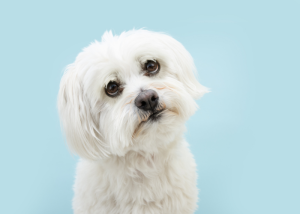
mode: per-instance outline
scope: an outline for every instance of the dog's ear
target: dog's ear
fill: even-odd
[[[93,115],[88,98],[85,94],[81,83],[78,77],[78,73],[76,70],[75,65],[70,65],[67,69],[63,76],[61,80],[58,98],[58,109],[60,117],[61,124],[65,133],[68,144],[71,150],[76,153],[80,156],[84,158],[92,159],[96,159],[103,158],[109,155],[108,149],[104,142],[103,142],[101,134],[99,130],[99,126],[96,121],[96,115]]]
[[[196,76],[197,74],[193,59],[189,52],[188,52],[182,44],[173,38],[166,35],[169,38],[167,39],[168,43],[166,43],[173,52],[175,56],[173,63],[175,63],[181,68],[177,75],[178,78],[184,85],[189,94],[195,99],[197,99],[203,96],[204,94],[209,92],[209,89],[204,86],[201,85],[197,80]]]
[[[185,85],[185,87],[194,99],[198,99],[204,95],[204,94],[209,92],[209,89],[202,85],[197,81],[196,74],[197,76],[196,70],[194,66],[192,59],[187,62],[187,61],[181,66],[183,67],[182,72],[178,76],[179,80]]]

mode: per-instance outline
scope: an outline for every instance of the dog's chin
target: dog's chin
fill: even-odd
[[[133,134],[133,138],[136,138],[141,135],[147,134],[148,132],[152,132],[154,127],[156,128],[164,126],[172,126],[172,122],[175,122],[174,118],[175,119],[178,115],[177,113],[169,109],[163,108],[165,109],[158,110],[160,111],[153,112],[145,119],[142,121],[140,121],[135,130]]]

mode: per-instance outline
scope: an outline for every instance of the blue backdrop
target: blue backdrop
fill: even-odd
[[[182,42],[194,58],[202,84],[210,88],[212,92],[206,95],[199,101],[200,109],[187,123],[188,129],[186,135],[198,165],[200,196],[198,214],[293,214],[300,213],[300,147],[299,126],[300,32],[300,1],[260,1],[256,0],[240,1],[236,0],[218,1],[135,1],[22,1],[1,1],[0,6],[0,30],[1,111],[0,162],[1,166],[0,189],[0,214],[71,214],[72,186],[77,158],[68,151],[61,133],[56,106],[56,99],[63,70],[67,64],[72,63],[80,50],[96,39],[100,40],[104,30],[111,30],[118,35],[122,31],[144,27],[150,30],[165,32]]]

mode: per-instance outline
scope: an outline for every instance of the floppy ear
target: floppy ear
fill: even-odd
[[[183,71],[178,75],[180,80],[185,86],[187,90],[191,95],[194,99],[198,99],[202,97],[204,94],[209,92],[209,89],[202,85],[197,81],[196,74],[197,74],[194,65],[193,61],[185,62],[187,63],[192,63],[189,65],[185,65]]]
[[[74,65],[70,65],[67,69],[63,76],[61,80],[59,92],[58,97],[58,109],[60,117],[61,124],[65,133],[68,145],[72,151],[76,153],[80,156],[84,158],[93,159],[97,159],[105,157],[109,155],[108,148],[104,143],[98,127],[99,127],[91,110],[90,103],[87,97],[84,92],[76,70]]]
[[[175,63],[181,68],[179,72],[177,74],[178,79],[183,83],[189,94],[195,99],[197,99],[203,96],[204,94],[209,92],[209,89],[204,86],[203,86],[197,81],[196,74],[196,69],[192,57],[182,44],[173,38],[168,36],[169,37],[168,41],[171,43],[168,43],[169,47],[173,52],[175,55],[175,59],[174,63]]]

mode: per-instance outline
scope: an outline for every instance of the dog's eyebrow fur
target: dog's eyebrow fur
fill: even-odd
[[[106,74],[103,78],[105,80],[103,81],[105,85],[104,84],[105,89],[110,81],[111,82],[115,81],[119,83],[121,83],[118,73],[115,69],[114,71],[110,72],[107,76]]]
[[[143,55],[138,57],[137,56],[137,61],[140,62],[141,66],[142,64],[142,68],[146,62],[150,60],[155,61],[153,62],[157,62],[157,57],[152,56],[148,55]]]

